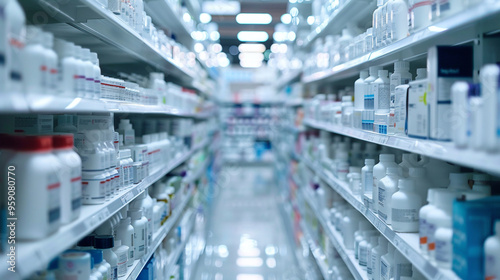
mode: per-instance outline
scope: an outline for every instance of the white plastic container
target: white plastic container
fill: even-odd
[[[103,170],[93,171],[88,171],[82,170],[82,204],[101,204],[105,202],[106,196],[106,174]]]
[[[49,235],[58,229],[60,224],[61,207],[60,203],[61,188],[60,190],[61,183],[58,174],[60,167],[59,160],[52,153],[52,136],[11,136],[15,138],[15,154],[8,159],[4,166],[11,171],[15,173],[16,184],[16,200],[23,202],[16,204],[16,216],[24,218],[18,220],[16,224],[16,238],[23,240],[34,240],[43,238]]]
[[[355,209],[349,209],[343,219],[342,230],[342,234],[345,248],[348,249],[352,250],[354,247],[354,233],[356,232],[359,225],[360,218],[359,215]]]
[[[123,208],[120,211],[122,217],[119,223],[116,228],[116,239],[121,241],[123,245],[128,246],[129,248],[127,266],[132,266],[134,262],[135,258],[134,243],[134,232],[135,232],[134,228],[131,224],[131,220],[130,217],[127,217],[128,205]]]
[[[420,167],[410,167],[409,170],[409,178],[413,180],[415,184],[415,191],[421,198],[423,202],[424,200],[427,196],[428,189],[433,188],[432,183],[428,180],[426,172],[424,168]]]
[[[145,252],[146,243],[147,237],[147,219],[143,215],[141,210],[137,210],[133,211],[128,211],[128,214],[132,221],[132,225],[134,229],[134,240],[133,244],[134,248],[134,256],[135,260],[141,259]]]
[[[395,250],[394,253],[394,280],[407,280],[412,279],[419,280],[423,279],[417,277],[416,273],[414,273],[412,263],[401,253],[397,250]]]
[[[459,81],[461,82],[455,82],[452,87],[452,93],[451,97],[452,101],[452,118],[455,124],[452,130],[452,139],[456,147],[461,148],[467,147],[468,141],[468,136],[469,122],[468,118],[469,114],[468,101],[469,84],[465,82]]]
[[[394,115],[395,129],[394,133],[397,135],[406,135],[407,131],[407,101],[409,85],[400,85],[395,88],[395,102]]]
[[[87,97],[86,96],[86,89],[85,85],[86,79],[85,72],[86,74],[86,64],[84,61],[83,48],[80,46],[74,45],[74,52],[73,54],[76,60],[77,64],[76,70],[76,74],[74,77],[76,84],[76,88],[77,96],[83,98]]]
[[[380,279],[380,261],[382,256],[386,254],[387,254],[388,244],[389,244],[387,240],[384,236],[380,235],[378,238],[378,245],[374,248],[372,249],[371,254],[372,277],[371,279],[378,280]]]
[[[7,46],[5,54],[6,59],[5,63],[7,72],[6,93],[10,95],[14,101],[22,96],[23,80],[22,68],[23,62],[23,56],[22,51],[25,45],[26,25],[26,18],[23,10],[20,4],[16,1],[10,0],[5,7],[3,14],[5,15],[6,33],[5,32]]]
[[[395,248],[391,243],[387,243],[387,253],[380,258],[380,280],[390,280],[394,275],[394,256]]]
[[[376,49],[382,46],[382,34],[381,36],[382,30],[382,6],[384,5],[384,1],[382,0],[377,0],[377,8],[373,13],[372,19],[373,19],[372,25],[373,29],[373,40],[374,44],[373,45],[373,49]]]
[[[358,264],[363,267],[366,267],[368,263],[368,250],[372,250],[369,246],[369,242],[372,236],[377,236],[380,234],[376,231],[364,231],[362,234],[362,239],[359,243],[358,248]]]
[[[484,244],[484,271],[485,279],[500,279],[500,220],[496,220],[494,224],[494,235],[487,238]]]
[[[361,173],[361,181],[363,196],[364,205],[371,209],[374,207],[370,204],[372,204],[373,182],[374,177],[373,176],[373,168],[375,163],[375,159],[365,159],[365,166],[362,168]]]
[[[63,279],[87,280],[90,278],[91,270],[91,255],[87,252],[74,252],[70,252],[64,253],[59,256],[58,275]]]
[[[429,256],[432,261],[436,261],[436,238],[435,234],[439,227],[451,227],[452,219],[452,210],[453,202],[457,196],[457,192],[444,189],[435,191],[434,198],[432,198],[436,201],[433,202],[436,207],[433,211],[428,213],[426,220],[427,226],[428,246],[428,250]]]
[[[85,251],[91,254],[91,255],[93,266],[92,272],[98,279],[102,278],[103,280],[106,279],[111,279],[112,275],[111,274],[111,267],[107,261],[103,259],[103,254],[102,250],[91,249]]]
[[[500,146],[500,137],[498,134],[500,127],[500,110],[498,107],[500,97],[498,93],[500,88],[500,66],[493,64],[482,66],[480,78],[481,84],[481,96],[485,102],[484,103],[484,108],[483,115],[486,121],[482,124],[483,128],[485,149],[489,151],[496,151]]]
[[[371,91],[374,95],[374,109],[376,114],[387,113],[389,112],[390,98],[390,81],[388,77],[388,70],[378,70],[378,78],[371,83]]]
[[[394,73],[390,77],[390,108],[395,110],[396,104],[396,87],[400,85],[409,84],[410,81],[412,81],[412,74],[409,72],[410,66],[409,62],[405,61],[398,61],[394,63]],[[399,8],[395,6],[401,6],[402,1],[405,7],[407,7],[403,0],[393,0],[393,7]],[[405,17],[405,23],[407,23],[406,15]],[[406,8],[405,14],[407,10]],[[407,26],[407,24],[404,25]]]
[[[59,39],[55,39],[55,49],[58,54],[59,58],[59,62],[58,66],[59,70],[59,76],[58,83],[59,91],[62,96],[69,97],[77,97],[77,88],[78,62],[75,58],[75,48],[74,44]]]
[[[410,25],[412,32],[414,32],[424,27],[428,26],[431,22],[430,17],[431,19],[431,5],[432,1],[420,0],[409,0],[410,21]]]
[[[368,78],[368,71],[364,70],[360,72],[360,78],[355,81],[354,86],[354,102],[353,123],[353,127],[359,129],[361,129],[362,116],[362,112],[364,108],[364,97],[365,93],[367,90],[367,84],[365,83],[365,79]]]
[[[45,73],[44,83],[48,94],[53,95],[57,95],[58,87],[58,57],[56,53],[53,49],[54,45],[54,37],[52,33],[47,32],[43,32],[42,37],[43,35],[43,45],[46,51],[46,62],[47,70]]]
[[[100,99],[101,95],[101,80],[100,82],[101,74],[101,70],[99,64],[99,60],[97,54],[91,51],[90,56],[91,62],[93,66],[93,72],[94,74],[93,79],[94,85],[93,90],[94,96],[93,94],[93,99]]]
[[[46,63],[48,59],[47,55],[47,51],[43,46],[43,35],[42,30],[38,27],[32,26],[28,26],[27,33],[26,47],[22,51],[22,74],[24,78],[23,81],[23,89],[28,99],[29,98],[33,98],[37,96],[43,96],[47,94],[47,86],[46,88],[47,81],[43,80],[47,77],[46,73],[48,68]]]
[[[367,251],[367,277],[368,279],[372,279],[373,277],[373,273],[372,254],[372,250],[378,246],[378,241],[380,237],[380,236],[378,233],[377,235],[371,236],[368,244]]]
[[[122,245],[122,244],[121,240],[116,240],[114,249],[113,250],[117,257],[117,276],[120,277],[125,276],[127,273],[127,265],[128,261],[129,247],[125,245]]]
[[[126,146],[130,146],[135,144],[135,133],[131,123],[130,124],[130,120],[126,119],[121,119],[120,122],[118,130],[119,134],[123,135],[124,140],[123,138],[124,144]]]
[[[85,98],[92,99],[94,99],[95,95],[96,95],[95,90],[95,82],[94,84],[95,71],[93,63],[91,61],[91,53],[89,49],[83,47],[82,51],[81,58],[84,62],[85,80],[84,84]]]
[[[377,66],[373,66],[369,68],[369,72],[370,76],[364,80],[366,84],[367,84],[365,88],[367,89],[364,95],[364,110],[362,116],[362,129],[364,130],[373,131],[374,111],[374,102],[375,102],[371,84],[378,78],[378,71],[382,68]]]
[[[386,176],[381,179],[378,184],[378,214],[381,219],[387,224],[392,224],[392,210],[391,212],[392,204],[392,195],[398,191],[398,182],[401,177],[399,176],[400,172],[400,169],[395,167],[387,167],[386,172]]]
[[[395,162],[395,155],[391,154],[380,154],[379,158],[380,162],[373,167],[373,178],[372,199],[373,211],[378,214],[379,204],[379,195],[378,184],[381,179],[386,176],[386,167],[396,167],[400,168]]]
[[[437,208],[435,205],[434,200],[436,189],[432,188],[428,190],[427,199],[428,204],[419,209],[419,241],[421,253],[425,255],[428,254],[428,243],[429,239],[428,232],[428,225],[427,218],[429,214],[437,210]]]
[[[112,235],[106,235],[104,236],[96,236],[94,241],[95,243],[94,247],[99,250],[102,250],[103,254],[103,258],[110,264],[111,268],[111,279],[113,280],[117,280],[118,278],[118,259],[117,255],[113,252],[114,243],[114,239]]]
[[[341,118],[341,122],[343,126],[352,127],[353,115],[353,107],[352,96],[348,95],[342,97],[342,102],[341,106],[342,110]]]
[[[408,36],[409,32],[409,23],[408,18],[409,18],[407,1],[403,0],[392,0],[388,3],[391,3],[390,8],[388,11],[389,15],[390,29],[391,33],[390,34],[390,43],[398,41]]]
[[[61,180],[61,186],[60,190],[61,194],[61,223],[65,224],[77,219],[81,211],[82,199],[82,175],[81,160],[77,153],[73,151],[73,135],[69,134],[57,135],[53,136],[54,155],[58,158],[61,164],[61,168],[58,172]]]
[[[409,170],[410,168],[419,167],[418,156],[417,154],[405,153],[403,153],[402,156],[402,161],[399,165],[402,169],[402,176],[406,178],[409,177]]]
[[[419,211],[422,205],[422,199],[415,191],[415,183],[410,179],[400,179],[398,183],[399,191],[398,191],[392,195],[391,215],[392,221],[392,227],[394,231],[401,232],[418,232],[419,226]]]

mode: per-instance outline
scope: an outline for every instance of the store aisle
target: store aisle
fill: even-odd
[[[301,279],[293,252],[289,245],[282,219],[279,212],[274,184],[273,171],[271,167],[256,167],[226,166],[219,175],[220,191],[215,200],[211,225],[205,255],[200,259],[195,279],[236,280],[264,280]]]

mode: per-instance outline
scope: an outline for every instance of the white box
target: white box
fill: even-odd
[[[48,134],[53,133],[53,115],[18,115],[16,116],[5,116],[1,117],[1,121],[0,130],[1,133],[11,133],[34,134]]]
[[[429,112],[427,98],[427,94],[429,90],[429,85],[427,79],[418,80],[410,82],[408,92],[408,109],[407,122],[408,136],[415,138],[427,139],[429,136]]]

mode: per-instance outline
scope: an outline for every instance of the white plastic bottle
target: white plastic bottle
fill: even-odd
[[[82,48],[82,52],[81,57],[83,61],[84,65],[84,69],[85,77],[84,86],[85,98],[92,99],[94,98],[95,94],[94,89],[95,91],[95,85],[94,81],[95,71],[93,63],[91,61],[91,54],[90,50],[86,48]]]
[[[47,69],[47,51],[43,46],[43,35],[42,31],[39,27],[31,26],[27,26],[27,35],[26,46],[22,51],[22,76],[24,77],[23,82],[23,89],[28,99],[38,96],[43,96],[47,94],[47,89],[45,81]]]
[[[128,261],[129,247],[125,245],[122,245],[122,244],[121,240],[116,240],[114,249],[113,250],[117,257],[117,276],[120,277],[125,276],[127,272],[127,265]]]
[[[47,70],[45,73],[44,83],[48,94],[53,95],[57,95],[58,87],[58,57],[56,53],[53,49],[54,45],[54,37],[52,33],[47,32],[43,32],[42,37],[43,35],[43,45],[46,51],[46,57],[47,61],[46,62]]]
[[[375,162],[375,161],[376,160],[367,158],[366,160],[365,158],[365,166],[362,168],[361,173],[361,183],[363,190],[363,199],[365,206],[366,206],[372,210],[373,206],[371,206],[372,200],[373,179],[373,170]]]
[[[73,151],[73,135],[69,134],[65,134],[63,135],[57,135],[53,136],[54,155],[58,158],[61,163],[61,168],[58,173],[61,179],[60,197],[61,201],[61,223],[65,224],[77,219],[81,211],[82,197],[82,175],[81,160],[77,153]]]
[[[128,204],[120,210],[120,212],[122,217],[119,223],[116,228],[116,239],[121,240],[122,244],[129,247],[129,250],[127,260],[127,266],[132,266],[135,259],[134,252],[134,228],[131,224],[131,219],[127,216]]]
[[[408,84],[412,79],[412,74],[409,72],[410,66],[409,62],[405,61],[398,61],[394,63],[394,73],[390,77],[390,101],[391,99],[390,108],[395,110],[395,99],[396,87],[400,85]],[[404,2],[404,0],[392,0],[395,2]],[[406,16],[405,18],[405,24],[406,22]]]
[[[86,64],[84,60],[83,48],[80,46],[74,45],[74,56],[77,63],[76,71],[76,75],[73,77],[75,78],[77,95],[78,97],[85,98],[86,96],[86,75],[85,77],[86,71]]]
[[[123,135],[124,140],[123,138],[124,144],[126,146],[131,146],[135,144],[135,133],[133,127],[132,129],[132,125],[128,119],[121,119],[120,122],[118,130],[119,134]]]
[[[392,224],[392,213],[391,209],[392,205],[392,195],[398,191],[398,182],[401,177],[399,176],[400,172],[400,169],[395,167],[387,167],[386,172],[386,176],[381,179],[378,184],[378,214],[381,219],[387,224]]]
[[[17,220],[16,229],[16,238],[23,240],[32,240],[44,238],[58,229],[60,224],[61,207],[60,190],[61,183],[58,174],[60,167],[59,160],[52,153],[52,146],[53,142],[51,136],[16,136],[14,140],[16,144],[15,150],[15,154],[8,159],[5,165],[9,171],[16,173],[16,200],[24,202],[16,204],[16,216],[24,218]]]
[[[348,95],[342,97],[342,102],[341,106],[342,110],[341,118],[341,122],[343,126],[352,127],[353,104],[352,100],[352,96]]]
[[[374,102],[375,102],[374,97],[374,93],[372,90],[372,84],[378,77],[378,71],[382,68],[377,66],[371,66],[369,69],[370,76],[364,80],[367,85],[365,86],[366,91],[364,94],[364,109],[362,117],[362,129],[365,130],[373,131],[374,111],[375,107]]]
[[[451,227],[452,219],[452,210],[453,202],[458,194],[454,191],[444,189],[435,191],[433,199],[436,200],[433,202],[436,207],[433,211],[428,213],[426,220],[427,225],[428,245],[428,250],[429,256],[432,261],[436,260],[436,238],[435,234],[439,227]],[[445,248],[443,248],[442,252],[446,252]],[[450,246],[452,244],[444,244]],[[451,256],[448,253],[447,256]],[[448,248],[451,250],[451,247]]]
[[[359,129],[363,128],[362,127],[362,112],[364,108],[364,97],[366,90],[367,84],[365,83],[365,79],[368,78],[368,71],[364,70],[360,72],[360,78],[355,81],[354,86],[354,104],[353,123],[353,127]]]
[[[145,253],[149,252],[149,247],[152,243],[153,229],[153,201],[151,197],[149,195],[149,187],[144,190],[144,191],[141,197],[140,195],[136,200],[131,203],[130,208],[130,209],[134,210],[135,209],[140,209],[144,212],[143,213],[147,220],[147,236]]]
[[[406,135],[407,131],[407,101],[409,85],[400,85],[395,87],[395,102],[394,115],[395,129],[394,133],[397,135]]]
[[[392,217],[392,227],[394,231],[401,232],[418,232],[419,226],[419,211],[422,205],[422,199],[415,191],[415,185],[413,180],[409,179],[400,179],[398,184],[399,191],[398,191],[392,195],[391,215]]]
[[[454,120],[454,124],[452,128],[452,139],[456,147],[461,148],[467,147],[468,141],[468,121],[469,123],[468,116],[468,100],[469,84],[466,82],[460,81],[454,83],[451,90],[452,92],[451,96],[452,104],[452,119]]]
[[[394,280],[404,280],[413,279],[418,280],[423,278],[418,278],[416,274],[414,274],[413,269],[412,263],[401,253],[397,250],[395,250],[394,253],[394,270],[393,268],[394,276]]]
[[[436,189],[430,188],[427,195],[427,200],[428,204],[423,206],[419,211],[419,241],[421,253],[425,255],[428,253],[428,242],[429,238],[428,233],[428,227],[427,218],[430,213],[436,211],[437,207],[435,206],[434,199]]]
[[[378,70],[378,78],[371,85],[371,90],[374,95],[374,106],[375,112],[374,127],[374,131],[383,134],[387,134],[387,130],[389,121],[388,119],[390,106],[390,81],[388,77],[388,70]],[[377,130],[377,126],[379,129]]]
[[[363,267],[366,267],[368,264],[368,250],[371,250],[370,246],[369,248],[369,243],[372,237],[374,236],[378,236],[380,234],[376,231],[366,231],[362,233],[363,237],[358,246],[358,264]]]
[[[72,251],[70,252],[64,253],[59,256],[58,275],[61,279],[65,279],[86,280],[90,279],[91,271],[91,257],[90,253],[86,252],[78,252]]]
[[[95,243],[94,247],[97,249],[102,250],[104,259],[110,264],[111,268],[111,278],[112,280],[116,280],[118,279],[117,268],[118,270],[117,264],[118,266],[118,259],[117,255],[113,252],[112,248],[114,247],[114,239],[112,235],[105,235],[103,236],[96,236],[94,241]]]
[[[410,23],[411,31],[414,32],[431,24],[431,19],[430,21],[431,14],[431,5],[432,1],[420,0],[410,0],[409,3],[410,19]]]
[[[408,16],[408,6],[405,0],[390,0],[390,9],[388,10],[389,16],[390,27],[391,35],[389,36],[391,40],[389,41],[392,43],[400,40],[408,36],[409,32],[408,31],[409,27]],[[407,84],[408,82],[403,83]],[[398,62],[394,63],[397,64]]]
[[[372,193],[373,211],[378,214],[379,204],[379,195],[378,184],[381,179],[386,176],[386,168],[391,167],[396,167],[400,168],[395,162],[395,155],[391,154],[380,154],[379,158],[380,162],[373,167],[373,184]]]
[[[498,92],[500,87],[500,67],[495,64],[489,64],[482,67],[480,74],[481,88],[481,96],[485,102],[484,103],[484,110],[483,114],[487,120],[483,124],[484,139],[485,149],[488,151],[496,151],[500,146],[500,137],[498,134],[500,127],[500,110],[498,106],[500,99]]]
[[[89,253],[90,253],[93,260],[93,262],[94,266],[93,271],[98,271],[101,275],[102,279],[112,279],[112,273],[110,264],[103,258],[103,250],[92,249],[90,250],[85,251]]]
[[[367,247],[367,277],[368,279],[372,279],[373,277],[373,273],[372,254],[372,250],[378,246],[378,241],[380,237],[380,234],[376,234],[376,235],[371,236]]]
[[[141,210],[128,210],[128,214],[132,221],[132,225],[134,229],[134,255],[136,261],[144,256],[147,237],[147,219],[143,215]]]
[[[421,197],[423,202],[427,195],[428,189],[433,188],[432,183],[428,180],[426,172],[424,168],[420,167],[410,167],[409,170],[409,178],[413,180],[415,184],[415,192]]]
[[[69,97],[76,97],[77,95],[78,66],[79,66],[78,62],[75,58],[75,48],[74,44],[59,39],[55,39],[55,49],[59,56],[59,63],[58,67],[60,72],[58,81],[59,87],[59,91],[62,96]]]
[[[373,29],[373,49],[381,48],[382,44],[382,38],[381,34],[382,28],[382,14],[381,16],[382,8],[383,4],[384,6],[384,1],[382,0],[377,0],[377,7],[375,11],[374,10],[373,15],[372,19],[373,19],[372,25]]]
[[[380,280],[390,280],[394,275],[394,256],[395,248],[392,244],[388,243],[387,246],[387,253],[380,258]]]
[[[22,51],[25,45],[26,19],[24,12],[17,0],[8,0],[3,15],[5,15],[6,31],[5,35],[7,46],[5,54],[6,59],[5,62],[7,73],[6,90],[5,92],[13,98],[17,99],[21,97],[23,85],[22,67],[23,63],[23,56]]]
[[[100,99],[101,95],[101,83],[100,79],[101,77],[101,70],[99,64],[99,60],[97,54],[93,52],[90,53],[91,62],[93,66],[93,70],[94,75],[93,78],[94,86],[93,90],[94,96],[93,94],[93,99]]]
[[[380,269],[381,257],[386,254],[387,254],[388,244],[389,244],[387,240],[384,236],[380,235],[379,234],[378,241],[378,245],[374,248],[372,249],[371,254],[371,256],[372,278],[368,279],[379,280],[380,278]]]
[[[485,279],[500,279],[500,220],[496,220],[494,224],[494,235],[487,238],[484,244],[484,273]]]
[[[343,219],[342,230],[342,234],[345,248],[347,249],[351,249],[352,251],[354,244],[354,234],[357,230],[357,228],[359,225],[360,218],[359,215],[356,210],[351,208],[347,212]]]

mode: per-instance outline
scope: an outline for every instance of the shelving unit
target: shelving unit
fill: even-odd
[[[301,221],[300,224],[304,237],[304,238],[308,245],[310,250],[313,255],[314,259],[315,259],[320,271],[323,278],[324,279],[329,279],[329,277],[328,268],[325,262],[325,255],[321,248],[318,247],[312,239],[309,228],[305,225],[303,221]]]
[[[293,179],[300,189],[300,193],[305,199],[313,211],[316,217],[320,223],[325,232],[327,233],[328,237],[339,254],[348,268],[351,273],[356,280],[368,280],[366,273],[361,267],[358,263],[354,256],[354,251],[346,249],[343,243],[343,239],[340,234],[336,231],[331,223],[327,219],[322,211],[318,208],[317,204],[313,199],[308,191],[303,187],[305,187],[294,175]]]
[[[328,82],[336,81],[355,76],[362,70],[374,65],[382,66],[393,62],[399,59],[412,60],[424,57],[430,47],[436,45],[452,45],[475,41],[484,34],[498,31],[500,28],[498,17],[500,13],[500,3],[497,1],[488,1],[466,9],[456,14],[432,24],[428,27],[420,30],[403,39],[342,64],[333,67],[329,69],[311,74],[303,77],[301,81],[305,83]],[[347,6],[338,11],[341,16],[344,10]]]
[[[428,279],[440,280],[445,279],[460,279],[453,271],[438,268],[437,266],[421,254],[419,247],[419,237],[418,233],[398,233],[392,230],[392,228],[384,223],[380,218],[371,211],[367,209],[360,198],[352,194],[347,183],[339,180],[324,170],[320,165],[315,164],[305,157],[301,157],[301,160],[320,178],[324,181],[335,191],[339,194],[360,213],[391,243],[410,261],[415,268],[416,268]]]
[[[194,228],[194,223],[196,214],[192,213],[190,218],[188,229],[184,239],[179,243],[169,259],[168,264],[168,268],[166,269],[167,273],[167,275],[171,275],[173,272],[176,263],[183,252],[191,234]]]
[[[136,260],[133,265],[133,266],[128,269],[128,274],[118,279],[135,280],[137,278],[148,261],[165,238],[174,228],[189,202],[193,194],[193,188],[191,188],[187,194],[185,198],[183,198],[182,203],[176,208],[171,216],[161,228],[154,234],[153,239],[153,245],[149,247],[148,254],[143,256],[140,260]]]
[[[354,138],[369,142],[419,154],[473,168],[487,172],[493,175],[500,175],[500,170],[497,165],[500,161],[500,153],[490,153],[483,151],[478,151],[471,149],[457,149],[452,142],[447,142],[427,140],[398,136],[384,135],[361,130],[338,125],[326,124],[311,120],[305,120],[304,123],[311,127]]]
[[[125,70],[127,66],[139,62],[156,68],[164,72],[185,86],[196,87],[196,74],[170,57],[160,51],[120,18],[114,14],[95,0],[86,0],[64,1],[64,3],[57,3],[53,1],[45,0],[32,1],[28,0],[21,0],[20,2],[29,14],[44,11],[47,16],[52,16],[58,23],[44,24],[44,29],[52,32],[63,39],[67,39],[78,44],[89,47],[99,55],[100,63],[104,65],[109,64],[121,64],[120,69]],[[141,67],[131,67],[136,70],[142,70]]]
[[[355,23],[362,19],[370,17],[373,13],[376,8],[376,2],[372,1],[360,0],[348,0],[342,7],[336,10],[331,14],[327,20],[323,22],[318,26],[308,35],[302,45],[303,47],[307,48],[311,46],[312,42],[316,40],[319,37],[324,37],[326,33],[331,34],[336,34],[342,31],[342,29],[346,28],[346,22],[353,22]]]
[[[169,30],[177,36],[183,44],[189,46],[193,41],[191,35],[192,30],[183,19],[183,15],[177,11],[174,10],[171,3],[167,0],[145,0],[144,3],[144,7],[147,14],[151,16],[153,22],[161,27]]]
[[[168,166],[146,178],[141,182],[128,189],[122,191],[111,200],[103,204],[97,205],[84,205],[78,219],[67,225],[62,226],[57,232],[44,239],[35,241],[25,241],[17,243],[17,262],[20,264],[27,264],[29,265],[16,267],[18,275],[21,279],[27,278],[33,273],[38,270],[44,269],[47,264],[55,257],[62,252],[75,244],[82,238],[90,233],[102,223],[107,220],[140,194],[148,187],[167,174],[175,168],[187,160],[197,151],[208,145],[209,141],[207,140],[192,148],[188,153],[173,160]],[[6,259],[2,256],[2,267],[4,268],[0,273],[0,278],[5,279],[9,279],[6,273],[10,273],[6,268]]]

